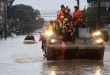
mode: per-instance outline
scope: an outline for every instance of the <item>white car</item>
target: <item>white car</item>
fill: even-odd
[[[35,36],[28,35],[30,36],[26,36],[24,40],[24,44],[30,44],[37,43],[37,42],[34,37]]]

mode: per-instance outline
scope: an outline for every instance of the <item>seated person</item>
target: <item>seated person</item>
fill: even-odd
[[[70,25],[67,25],[67,27],[65,35],[65,41],[71,41],[72,39],[72,33],[73,33],[72,29]]]

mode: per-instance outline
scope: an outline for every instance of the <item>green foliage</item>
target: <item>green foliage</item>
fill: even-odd
[[[14,6],[15,12],[15,16],[16,14],[15,19],[19,19],[19,21],[23,21],[23,23],[25,28],[24,29],[25,31],[23,32],[31,32],[33,27],[34,27],[35,23],[35,16],[34,9],[30,6],[28,6],[20,4],[21,5],[18,5]]]
[[[36,18],[39,14],[40,17],[40,11],[38,10],[34,10],[31,6],[21,4],[13,6],[8,9],[8,18],[9,20],[13,19],[12,28],[13,26],[17,28],[15,29],[19,29],[19,31],[22,31],[24,33],[31,32],[37,29],[36,26],[37,28],[36,23]]]
[[[39,10],[35,10],[36,16],[38,17],[42,16],[40,14],[40,11]]]

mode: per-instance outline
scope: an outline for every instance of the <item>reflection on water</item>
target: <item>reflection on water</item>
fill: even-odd
[[[98,66],[96,67],[96,71],[95,75],[102,75],[102,72],[101,74],[102,70],[100,66]]]
[[[108,45],[105,46],[104,60],[103,61],[91,60],[75,60],[59,61],[48,61],[45,59],[43,59],[43,53],[41,49],[41,43],[33,44],[31,44],[27,45],[23,43],[25,36],[18,36],[20,37],[13,38],[9,38],[6,40],[0,40],[0,75],[110,75],[110,46]],[[36,35],[36,40],[40,39],[39,38],[39,35]]]
[[[52,70],[50,71],[50,75],[56,75],[56,71]]]
[[[67,60],[69,61],[52,61],[45,63],[43,63],[43,72],[44,74],[42,75],[103,75],[103,71],[102,70],[104,66],[102,61],[97,61],[93,60],[95,61],[91,60],[92,61],[88,60],[75,60],[71,61]]]

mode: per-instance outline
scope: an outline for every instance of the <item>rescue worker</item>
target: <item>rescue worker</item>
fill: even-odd
[[[60,19],[57,24],[58,28],[58,34],[60,35],[64,35],[65,31],[66,24],[64,23],[66,23],[65,20],[64,16],[61,16]]]
[[[74,10],[73,17],[73,24],[75,25],[79,22],[82,17],[82,15],[81,11],[80,11],[78,6],[74,6],[75,12]]]
[[[42,41],[42,46],[40,47],[44,50],[45,50],[46,40],[45,35],[46,34],[42,33],[40,35],[39,41]]]
[[[62,27],[64,24],[64,16],[61,16],[57,23],[58,28],[62,28]]]
[[[65,21],[63,20],[65,20],[64,16],[61,16],[59,20],[58,19],[58,24],[59,28],[62,28],[64,25]]]
[[[74,10],[73,17],[73,24],[75,32],[75,37],[79,38],[78,37],[79,33],[78,27],[79,29],[79,22],[81,22],[82,16],[82,15],[81,11],[80,11],[78,6],[74,6],[75,12]]]
[[[73,30],[72,27],[73,25],[70,21],[69,23],[67,18],[65,18],[65,36],[64,34],[65,41],[71,41],[72,39],[73,34]]]
[[[48,24],[48,28],[50,31],[54,31],[55,29],[55,24],[53,20],[51,19]]]
[[[72,16],[70,15],[70,11],[72,11],[68,8],[66,8],[65,11],[65,18],[69,19],[68,20],[68,22],[72,22]]]
[[[56,21],[60,20],[61,15],[62,16],[65,16],[65,7],[62,3],[61,8],[57,13],[57,20]]]
[[[69,24],[68,19],[69,18],[65,18],[64,21],[64,25],[66,28],[67,24]]]

